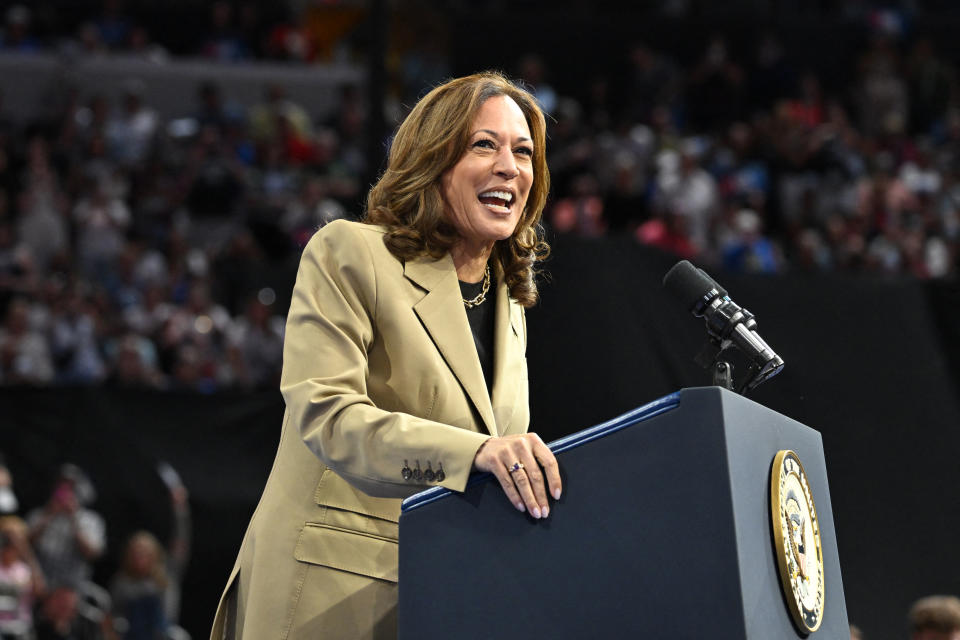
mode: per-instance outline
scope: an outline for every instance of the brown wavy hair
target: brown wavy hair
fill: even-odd
[[[511,237],[497,242],[494,251],[499,268],[513,298],[526,308],[534,305],[538,298],[534,265],[550,253],[540,223],[549,190],[550,178],[545,156],[546,125],[543,113],[531,94],[498,72],[485,72],[451,80],[433,89],[417,103],[398,129],[392,142],[386,170],[368,194],[364,223],[386,226],[384,242],[393,255],[402,260],[428,255],[438,259],[448,252],[459,237],[456,230],[445,217],[439,177],[457,163],[466,150],[476,114],[488,98],[507,95],[521,108],[530,131],[533,144],[533,181],[525,208]]]

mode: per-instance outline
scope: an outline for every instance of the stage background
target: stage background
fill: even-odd
[[[906,638],[905,613],[913,599],[930,593],[960,593],[960,550],[956,545],[960,508],[956,495],[960,426],[960,334],[955,317],[960,305],[960,288],[953,284],[797,274],[766,277],[712,273],[736,301],[756,313],[761,334],[787,361],[785,371],[750,397],[823,433],[849,616],[872,640]],[[6,453],[24,508],[40,505],[48,492],[47,480],[60,462],[71,460],[88,469],[100,493],[95,506],[109,521],[109,555],[98,565],[97,580],[107,585],[125,537],[138,527],[166,536],[170,528],[169,501],[155,469],[160,460],[174,465],[190,489],[193,518],[193,553],[183,588],[182,624],[197,638],[205,638],[216,602],[274,458],[283,408],[279,391],[209,395],[123,391],[91,388],[51,389],[3,388],[0,393],[3,409],[0,450]],[[528,313],[530,374],[533,426],[547,441],[590,426],[682,387],[707,385],[709,377],[691,361],[705,339],[702,321],[686,314],[661,288],[661,278],[676,259],[636,245],[628,238],[588,239],[557,237],[540,306]],[[602,468],[593,481],[604,482]]]

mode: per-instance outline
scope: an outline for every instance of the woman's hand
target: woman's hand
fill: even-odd
[[[476,469],[489,472],[495,475],[512,504],[520,511],[527,511],[535,518],[546,518],[549,513],[547,490],[555,499],[559,499],[562,488],[558,466],[555,456],[535,432],[487,439],[477,452],[473,464]]]

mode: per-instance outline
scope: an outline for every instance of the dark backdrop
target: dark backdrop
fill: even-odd
[[[752,393],[751,398],[819,430],[824,438],[849,615],[873,640],[906,638],[905,613],[913,599],[932,593],[960,593],[960,551],[955,542],[960,525],[960,504],[956,498],[960,441],[957,369],[960,332],[954,319],[960,304],[960,291],[955,285],[876,280],[834,275],[740,276],[718,272],[711,274],[758,317],[760,333],[786,360],[785,372]],[[68,459],[88,469],[100,492],[95,507],[107,517],[110,551],[97,568],[98,581],[107,584],[125,537],[136,528],[147,528],[164,537],[170,528],[169,503],[155,469],[158,461],[168,461],[180,472],[190,490],[194,525],[193,555],[184,586],[182,623],[197,639],[205,636],[219,594],[270,468],[278,438],[283,406],[278,391],[207,396],[85,389],[6,389],[0,390],[0,450],[7,455],[21,500],[27,509],[43,502],[55,466]],[[706,385],[709,376],[691,361],[704,339],[703,323],[686,314],[662,291],[660,280],[675,259],[617,238],[596,240],[557,238],[539,306],[528,313],[533,428],[550,440],[604,420],[681,387]]]

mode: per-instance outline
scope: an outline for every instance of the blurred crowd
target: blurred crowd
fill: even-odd
[[[0,3],[5,10],[0,46],[3,50],[29,54],[44,51],[54,51],[67,56],[121,54],[162,62],[173,56],[191,56],[228,63],[265,59],[299,63],[346,61],[353,56],[354,30],[366,15],[366,2],[353,0],[316,3],[266,2],[259,0],[216,0],[212,2],[156,5],[130,0],[78,0],[68,3],[51,0],[33,0],[29,2]]]
[[[190,552],[190,515],[187,492],[173,468],[164,465],[159,471],[169,491],[173,526],[169,541],[165,544],[147,530],[138,530],[126,539],[115,573],[105,587],[94,582],[94,565],[106,555],[107,523],[92,507],[97,493],[88,475],[74,464],[63,464],[56,475],[46,503],[22,514],[10,472],[0,458],[0,640],[189,640],[189,635],[177,625],[180,605],[180,586]]]
[[[212,80],[197,84],[194,104],[165,118],[146,102],[143,81],[131,77],[111,96],[67,85],[27,123],[0,118],[0,384],[101,384],[210,392],[225,388],[276,387],[281,360],[285,305],[300,249],[315,230],[333,219],[361,215],[363,186],[383,158],[368,158],[370,110],[381,106],[393,126],[418,94],[451,74],[453,66],[438,37],[408,47],[391,69],[386,105],[370,106],[358,86],[343,85],[334,117],[322,118],[287,96],[283,85],[266,86],[259,104],[237,104]],[[760,33],[747,47],[716,34],[686,64],[648,43],[631,43],[611,70],[571,89],[545,55],[525,54],[507,72],[530,86],[550,116],[548,151],[554,186],[544,221],[552,235],[630,234],[637,242],[725,270],[766,273],[794,270],[859,272],[894,277],[954,278],[960,252],[960,108],[955,67],[930,40],[909,34],[896,11],[866,13],[863,43],[833,76],[850,80],[830,86],[772,31]],[[209,31],[189,53],[214,59],[286,58],[268,46],[277,24],[261,21],[258,35],[230,45],[225,33],[239,39],[256,3],[212,3]],[[67,37],[71,47],[90,39],[127,52],[138,27],[118,0],[102,0],[97,18],[82,22],[84,37]],[[20,4],[7,8],[0,49],[22,51],[64,46],[64,39],[35,35],[43,4],[35,12]],[[327,50],[351,34],[353,3],[331,3],[344,14]],[[422,28],[439,35],[443,27],[425,17]],[[307,30],[313,15],[305,11],[295,23]]]
[[[638,43],[632,49],[614,99],[614,87],[602,79],[594,83],[586,100],[564,99],[547,90],[556,121],[549,151],[557,198],[547,217],[554,230],[590,235],[629,231],[640,242],[730,270],[773,274],[788,269],[855,272],[921,278],[942,278],[956,275],[960,233],[960,108],[954,65],[937,54],[931,40],[903,41],[887,29],[872,32],[848,73],[852,80],[840,90],[828,90],[816,73],[801,66],[772,32],[758,38],[753,59],[736,61],[724,36],[714,36],[693,66],[681,67],[668,54]]]
[[[257,286],[301,244],[324,220],[343,215],[343,209],[330,195],[352,200],[357,193],[357,154],[330,129],[317,130],[304,109],[284,99],[281,87],[270,87],[264,103],[236,116],[210,83],[199,87],[196,112],[166,123],[141,99],[141,86],[131,80],[116,106],[100,95],[84,100],[72,92],[52,119],[23,128],[4,127],[0,133],[0,162],[6,165],[0,190],[0,290],[5,311],[0,338],[0,374],[4,383],[104,384],[211,391],[226,386],[251,387],[275,383],[281,356],[283,322],[274,287]],[[342,120],[350,118],[351,108],[345,99]]]

